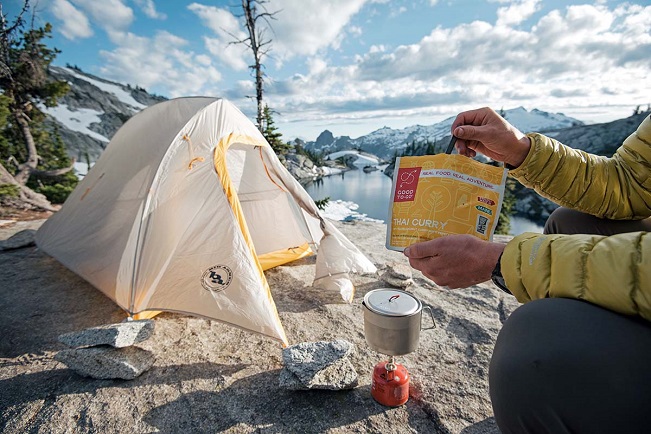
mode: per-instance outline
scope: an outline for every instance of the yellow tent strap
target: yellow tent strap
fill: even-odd
[[[259,150],[259,155],[267,176],[271,181],[274,184],[281,190],[284,192],[287,192],[284,188],[277,184],[273,178],[271,176],[269,172],[266,164],[263,157],[262,152],[262,148],[260,145]]]
[[[194,155],[191,141],[190,137],[184,134],[182,138],[188,143],[188,149],[189,153],[190,161],[188,165],[188,170],[192,170],[194,163],[199,162],[203,162],[205,158],[201,157],[194,157]]]
[[[245,220],[243,211],[238,198],[237,193],[233,187],[226,165],[226,152],[230,146],[235,142],[254,145],[258,145],[260,142],[248,136],[238,135],[232,133],[221,139],[215,148],[213,157],[215,169],[217,173],[225,193],[235,217],[239,225],[243,238],[251,253],[259,274],[260,280],[263,284],[269,301],[271,305],[276,306],[262,267],[258,259],[252,239]],[[287,346],[287,339],[280,320],[276,310],[274,309],[277,321],[281,326],[283,346]]]

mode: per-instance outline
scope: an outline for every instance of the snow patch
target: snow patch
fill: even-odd
[[[80,108],[74,111],[69,109],[67,105],[60,104],[55,107],[46,107],[43,105],[39,105],[39,109],[45,113],[53,117],[70,130],[82,133],[102,142],[108,143],[109,139],[102,135],[91,130],[89,126],[94,123],[101,123],[100,116],[104,113],[88,108]]]
[[[374,156],[369,155],[361,154],[357,151],[351,150],[345,150],[336,152],[329,154],[326,158],[330,160],[335,160],[340,157],[346,155],[353,155],[358,157],[353,164],[358,167],[373,166],[378,165],[380,162],[379,158]]]
[[[378,222],[382,223],[384,221],[371,218],[364,214],[357,212],[359,205],[353,202],[340,200],[330,200],[322,212],[323,216],[331,220],[344,221],[358,220],[361,221]]]
[[[66,70],[71,75],[82,80],[89,82],[103,91],[114,95],[122,102],[132,107],[137,110],[141,110],[148,107],[140,103],[133,98],[130,93],[126,91],[120,86],[99,81],[78,73],[72,69],[66,68],[61,68]]]
[[[90,167],[88,163],[84,162],[75,161],[74,166],[74,168],[77,178],[81,180],[85,177],[90,169]]]
[[[318,170],[322,175],[323,176],[327,176],[339,174],[343,172],[343,170],[339,168],[334,168],[326,166],[319,166]]]

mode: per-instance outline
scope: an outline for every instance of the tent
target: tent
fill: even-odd
[[[331,222],[324,218],[308,194],[286,169],[253,123],[227,100],[207,97],[184,97],[159,103],[136,114],[118,130],[99,159],[58,211],[45,222],[36,234],[36,245],[104,293],[134,318],[150,317],[162,311],[178,312],[213,319],[271,337],[287,345],[287,340],[263,270],[317,253],[314,286],[339,291],[345,300],[352,301],[354,290],[348,273],[374,273],[376,268]]]

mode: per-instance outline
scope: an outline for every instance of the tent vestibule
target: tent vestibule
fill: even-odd
[[[159,103],[136,114],[120,128],[96,163],[72,193],[60,210],[47,220],[37,232],[36,239],[38,246],[96,287],[132,316],[148,317],[160,311],[180,312],[214,319],[288,343],[263,270],[316,253],[315,285],[339,291],[347,301],[352,300],[353,288],[347,273],[371,273],[376,271],[374,265],[320,213],[314,202],[283,165],[255,126],[231,103],[223,99],[203,97],[187,97]]]

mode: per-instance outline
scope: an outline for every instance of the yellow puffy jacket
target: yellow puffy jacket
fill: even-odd
[[[581,235],[547,235],[528,233],[517,236],[507,244],[502,257],[502,270],[507,286],[520,302],[549,297],[560,297],[582,299],[621,313],[641,316],[651,321],[651,233],[637,232],[611,236]],[[596,156],[566,146],[553,139],[534,133],[528,134],[532,144],[529,154],[521,166],[509,172],[523,184],[560,205],[604,218],[615,219],[639,219],[651,216],[651,117],[647,117],[611,158]]]

